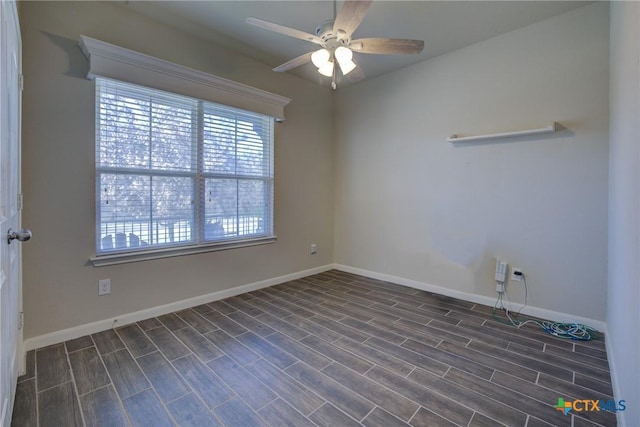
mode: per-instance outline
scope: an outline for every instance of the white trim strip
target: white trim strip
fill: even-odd
[[[334,266],[330,264],[323,266],[317,267],[239,286],[183,300],[130,313],[58,331],[24,340],[24,352],[44,347],[80,337],[133,323],[139,321],[185,309],[206,303],[226,298],[283,283],[326,271],[331,270]]]
[[[10,424],[10,422],[6,422],[6,419],[8,414],[9,398],[5,397],[3,400],[0,419],[0,425],[4,426]]]
[[[616,358],[614,354],[614,346],[611,339],[607,338],[605,341],[605,346],[610,373],[614,398],[615,402],[626,399],[622,394],[620,388],[620,384],[618,377],[616,363]],[[617,411],[616,414],[618,425],[620,427],[627,427],[626,416],[625,418],[626,411]],[[608,333],[606,330],[604,334]]]
[[[492,306],[495,304],[495,298],[481,295],[464,292],[400,277],[371,271],[339,264],[333,264],[335,269],[350,273],[390,282],[413,288],[435,293],[471,302]],[[600,331],[606,331],[606,323],[602,321],[549,310],[532,306],[526,306],[521,313],[544,319],[561,322],[571,322],[584,324],[594,328]],[[512,303],[516,310],[520,310],[522,305],[516,303]]]
[[[79,41],[80,48],[89,61],[89,71],[86,78],[93,79],[97,76],[109,78],[163,90],[263,114],[284,121],[284,108],[291,99],[200,71],[166,61],[158,58],[81,35]]]
[[[194,254],[223,250],[239,248],[260,245],[274,243],[278,237],[270,236],[255,239],[235,240],[187,247],[183,246],[159,248],[147,250],[131,252],[122,252],[110,255],[109,254],[97,255],[89,259],[94,267],[98,267],[143,261],[164,258]]]
[[[492,306],[496,300],[489,297],[450,289],[413,280],[339,264],[330,264],[284,275],[223,290],[131,313],[123,314],[119,316],[27,339],[24,342],[24,352],[77,338],[90,334],[133,323],[153,317],[174,312],[202,304],[226,298],[260,289],[334,269],[394,283],[463,300]],[[528,306],[522,311],[525,314],[555,321],[583,323],[607,334],[607,327],[605,322],[535,307]],[[614,366],[611,367],[615,398],[619,398],[619,391],[615,388],[617,384]],[[607,353],[611,354],[610,340],[606,340]]]

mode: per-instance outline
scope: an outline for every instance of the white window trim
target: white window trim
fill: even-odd
[[[187,96],[262,114],[275,118],[280,121],[284,120],[284,108],[291,99],[259,89],[163,60],[158,58],[81,35],[78,44],[89,61],[88,79],[93,79],[97,76],[131,83]]]
[[[88,80],[103,77],[166,91],[254,112],[273,117],[278,121],[284,120],[284,107],[292,100],[288,98],[150,56],[84,36],[80,36],[79,45],[89,62]],[[258,238],[218,242],[189,246],[161,248],[132,252],[96,255],[89,259],[93,266],[97,267],[215,251],[273,243],[278,238],[274,235]]]
[[[119,253],[110,255],[99,255],[89,258],[94,267],[98,267],[135,262],[202,253],[223,250],[247,247],[266,244],[273,243],[278,239],[276,235],[252,239],[219,242],[189,246],[185,246],[169,248],[160,248],[140,251]]]

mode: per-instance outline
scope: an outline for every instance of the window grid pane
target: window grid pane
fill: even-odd
[[[97,79],[96,83],[97,253],[109,253],[147,249],[163,246],[194,245],[272,235],[272,203],[273,183],[272,166],[273,118],[232,108],[106,79]]]

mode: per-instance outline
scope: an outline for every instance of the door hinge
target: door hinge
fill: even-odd
[[[20,74],[18,78],[18,80],[19,90],[22,91],[24,90],[24,78],[23,74]]]
[[[17,208],[18,210],[22,210],[23,208],[23,194],[21,193],[17,195]]]
[[[22,312],[20,312],[18,318],[18,328],[19,330],[23,329],[24,323],[24,313]]]

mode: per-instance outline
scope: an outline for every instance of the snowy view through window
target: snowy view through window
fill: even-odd
[[[272,235],[272,118],[203,101],[104,79],[98,79],[96,96],[97,252],[136,250],[161,246],[206,244],[212,242]]]

